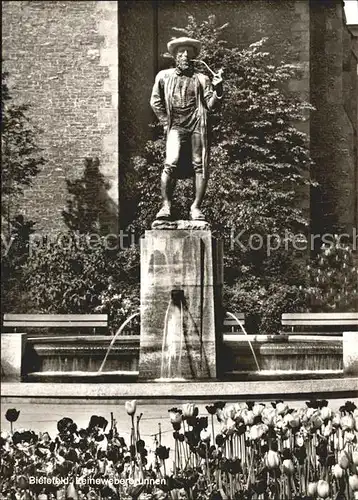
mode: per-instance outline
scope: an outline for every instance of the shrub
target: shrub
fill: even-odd
[[[313,311],[330,312],[338,311],[343,312],[358,311],[358,267],[355,261],[355,255],[353,249],[353,245],[348,242],[343,243],[338,235],[334,235],[334,241],[323,244],[319,252],[309,267],[311,286],[308,291],[308,296],[311,302]]]
[[[139,279],[137,263],[139,259],[137,248],[133,246],[123,250],[109,250],[105,239],[98,236],[91,242],[88,236],[72,232],[68,232],[68,244],[64,245],[55,241],[38,249],[30,258],[26,267],[26,279],[30,294],[39,312],[56,313],[72,313],[76,314],[101,312],[109,314],[109,321],[110,331],[114,332],[125,319],[139,307]]]

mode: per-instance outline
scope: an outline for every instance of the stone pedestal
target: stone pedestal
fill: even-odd
[[[343,365],[344,373],[352,375],[358,375],[358,331],[352,331],[350,332],[343,332]]]
[[[139,378],[143,380],[186,380],[213,379],[217,376],[216,363],[216,334],[220,306],[222,279],[222,245],[211,237],[211,230],[169,229],[157,229],[147,232],[141,242],[141,324],[139,370]]]
[[[12,381],[21,381],[23,358],[25,351],[27,335],[24,333],[1,333],[1,371],[2,379]]]

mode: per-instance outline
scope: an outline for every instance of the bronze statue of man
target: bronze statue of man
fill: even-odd
[[[167,45],[169,53],[175,58],[176,67],[160,71],[156,77],[152,92],[150,103],[153,110],[164,127],[166,134],[166,152],[165,163],[161,178],[161,189],[163,204],[156,217],[158,219],[170,219],[172,199],[177,178],[186,178],[195,176],[195,198],[190,209],[190,220],[206,220],[200,208],[205,194],[209,174],[208,169],[208,128],[207,113],[214,108],[223,95],[221,72],[215,74],[211,82],[208,76],[195,70],[193,61],[199,54],[201,47],[201,42],[195,39],[184,37],[171,40]]]

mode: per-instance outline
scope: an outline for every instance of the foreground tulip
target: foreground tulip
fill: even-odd
[[[319,480],[317,484],[317,493],[320,498],[327,498],[329,495],[329,485],[327,481],[323,480]]]
[[[272,408],[264,408],[264,409],[261,415],[263,423],[264,423],[269,426],[273,426],[275,423],[276,417],[276,413],[274,409]]]
[[[17,484],[20,489],[26,489],[28,486],[28,480],[24,475],[20,475],[17,479]]]
[[[336,479],[340,479],[343,475],[343,470],[340,466],[339,464],[335,464],[332,468],[332,473]]]
[[[200,437],[201,441],[205,442],[209,442],[211,437],[210,432],[206,429],[202,429],[200,433]]]
[[[182,405],[182,412],[183,418],[190,418],[198,415],[198,409],[194,403],[187,403]]]
[[[285,459],[282,464],[282,468],[285,474],[289,476],[293,474],[294,470],[294,465],[291,459]]]
[[[136,410],[137,403],[136,400],[131,400],[133,401],[126,401],[125,404],[125,409],[127,413],[127,414],[131,416],[135,414]]]
[[[358,478],[357,474],[356,474],[349,476],[349,485],[353,492],[358,491]]]
[[[278,415],[284,415],[288,410],[289,409],[287,404],[282,402],[278,402],[276,406],[276,410]]]
[[[181,411],[176,409],[171,409],[173,410],[169,410],[169,414],[170,420],[172,424],[180,424],[182,421],[182,413]]]
[[[5,417],[8,422],[10,422],[10,428],[12,434],[13,432],[13,423],[17,421],[18,417],[19,417],[20,411],[19,411],[14,408],[10,408],[12,409],[8,409],[5,414]]]
[[[280,463],[280,459],[279,455],[276,451],[270,450],[269,450],[266,455],[264,461],[265,459],[265,464],[268,469],[274,469],[278,467]]]
[[[340,427],[340,418],[339,414],[335,414],[332,419],[332,423],[333,427],[337,428]]]
[[[321,418],[325,421],[329,420],[331,418],[332,414],[332,410],[327,406],[326,406],[322,408],[321,409]]]
[[[345,415],[341,418],[340,422],[342,430],[346,431],[347,430],[353,430],[355,425],[355,423],[352,415]]]
[[[314,497],[316,495],[317,491],[317,483],[315,482],[311,482],[309,483],[308,484],[307,491],[308,495]]]
[[[222,432],[228,435],[231,435],[235,433],[236,429],[236,423],[232,418],[228,418],[226,422],[226,423],[222,429]]]
[[[323,420],[319,414],[314,414],[316,415],[312,415],[311,420],[311,429],[314,431],[320,429],[323,423]]]
[[[357,451],[353,451],[352,454],[352,458],[353,464],[357,466],[358,464],[358,449]]]
[[[6,411],[5,417],[9,422],[13,422],[17,421],[18,417],[19,417],[20,411],[16,410],[15,408],[11,408]]]
[[[67,493],[66,491],[67,498],[72,498],[73,500],[77,500],[78,498],[77,492],[73,482],[72,482],[68,485],[67,489]]]
[[[346,470],[349,466],[349,458],[346,452],[344,451],[343,450],[340,454],[338,459],[338,463],[342,469]]]
[[[327,425],[325,425],[323,434],[325,437],[329,437],[333,432],[333,428],[332,423],[331,421],[328,421]]]
[[[265,406],[261,403],[262,404],[255,404],[252,409],[254,416],[258,416],[261,415],[263,411]]]

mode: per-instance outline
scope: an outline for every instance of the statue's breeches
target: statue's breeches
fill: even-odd
[[[196,131],[192,132],[181,129],[172,128],[168,131],[166,146],[166,154],[164,170],[167,174],[180,178],[185,178],[192,177],[196,173],[203,173],[202,156],[202,149],[203,147],[201,133]]]

